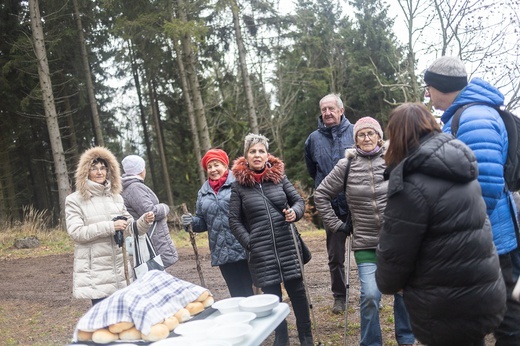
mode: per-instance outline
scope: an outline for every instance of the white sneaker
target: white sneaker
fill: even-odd
[[[519,278],[513,290],[512,294],[512,298],[515,300],[520,302],[520,278]]]

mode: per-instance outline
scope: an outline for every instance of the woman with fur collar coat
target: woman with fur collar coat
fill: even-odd
[[[299,220],[304,214],[304,201],[284,174],[284,165],[281,160],[268,154],[268,139],[262,135],[250,134],[245,137],[244,156],[235,160],[232,172],[236,179],[232,186],[229,217],[230,228],[234,235],[246,250],[252,279],[255,286],[262,288],[263,292],[282,297],[281,284],[283,282],[292,304],[301,345],[313,345],[309,309],[296,249],[289,223]],[[285,320],[276,328],[274,345],[288,345],[287,323]]]
[[[110,151],[103,147],[94,147],[84,152],[79,161],[75,175],[76,192],[69,195],[66,199],[65,210],[67,231],[74,242],[73,295],[77,298],[91,299],[93,305],[120,289],[127,286],[125,276],[122,248],[116,243],[114,236],[118,230],[132,235],[132,227],[133,219],[126,209],[121,194],[122,188],[118,161]],[[153,222],[153,213],[147,212],[137,222],[137,227],[140,234],[145,234],[149,227],[149,223]],[[122,219],[114,220],[117,216],[124,216],[126,220]]]

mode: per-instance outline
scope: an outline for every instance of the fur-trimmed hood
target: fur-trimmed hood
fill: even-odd
[[[107,179],[110,183],[110,192],[114,194],[118,194],[122,192],[122,187],[120,173],[120,166],[115,156],[111,152],[111,151],[104,147],[94,147],[85,151],[81,156],[75,174],[75,182],[76,190],[84,199],[88,199],[92,196],[88,190],[88,186],[87,182],[90,168],[94,160],[100,158],[106,161],[108,166]]]
[[[245,158],[246,157],[240,157],[233,162],[232,172],[235,177],[236,181],[241,185],[250,186],[255,186],[256,181],[253,175],[254,171],[250,169]],[[276,184],[280,183],[284,176],[284,163],[279,159],[269,154],[268,157],[266,167],[262,179],[263,182],[270,181]]]

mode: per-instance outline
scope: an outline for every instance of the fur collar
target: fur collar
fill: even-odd
[[[241,185],[249,186],[251,187],[257,184],[253,175],[253,171],[249,169],[245,157],[240,157],[234,161],[233,165],[232,172],[235,177],[236,181]],[[279,159],[269,154],[267,162],[268,162],[262,181],[265,182],[270,181],[276,184],[280,183],[284,176],[284,163]]]
[[[76,189],[83,199],[89,199],[92,195],[87,184],[89,171],[93,161],[98,158],[102,158],[107,162],[108,168],[107,179],[110,183],[110,192],[113,194],[117,194],[121,193],[122,189],[119,164],[116,158],[107,148],[101,147],[94,147],[87,150],[81,155],[75,175],[75,181]]]

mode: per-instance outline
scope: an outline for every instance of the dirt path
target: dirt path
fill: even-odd
[[[70,342],[77,321],[90,307],[90,301],[73,299],[72,294],[72,276],[73,254],[26,259],[0,261],[0,345],[64,345]],[[317,324],[317,334],[314,341],[321,341],[326,345],[343,345],[344,315],[335,315],[330,312],[332,301],[324,237],[307,238],[304,232],[303,237],[311,250],[314,258],[306,265],[306,279],[310,292]],[[359,285],[357,275],[357,270],[353,263],[350,278],[349,313],[348,317],[349,333],[347,340],[347,345],[359,345]],[[230,296],[218,269],[210,267],[208,250],[206,244],[198,244],[201,253],[202,268],[207,286],[217,301]],[[200,281],[196,269],[192,248],[179,248],[180,261],[168,269],[169,273],[182,279],[200,285]],[[393,333],[393,312],[390,297],[384,297],[381,310],[381,320],[384,339],[384,345],[397,345]],[[291,312],[288,318],[290,329],[291,345],[298,345],[294,316]],[[262,345],[272,345],[272,334]]]

